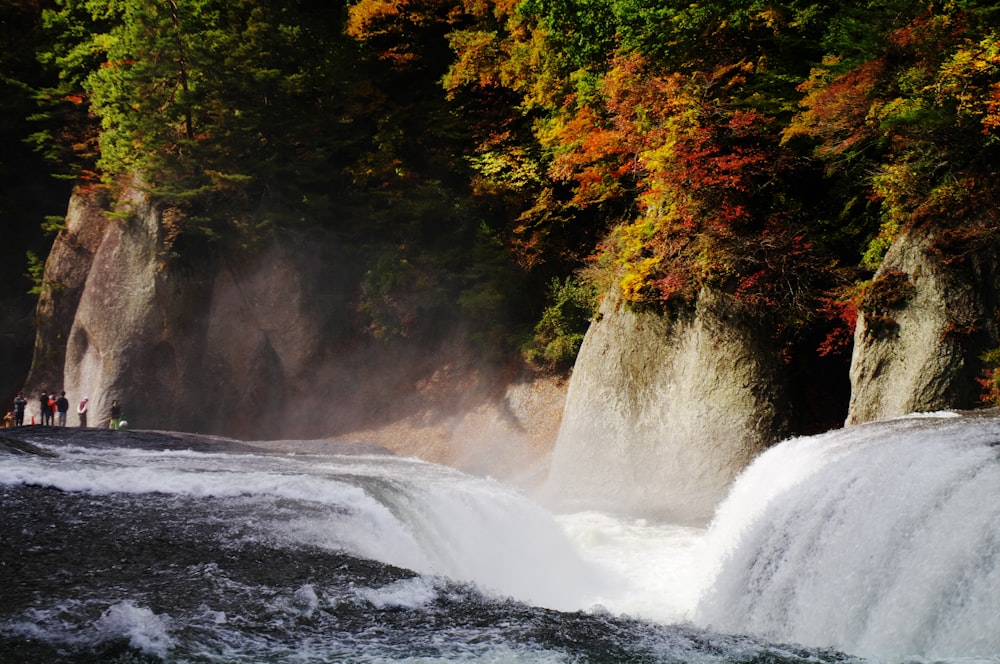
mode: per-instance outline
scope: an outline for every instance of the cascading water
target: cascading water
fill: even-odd
[[[25,428],[0,437],[0,590],[0,662],[14,662],[485,662],[752,661],[758,657],[774,662],[818,661],[813,651],[777,647],[748,637],[714,634],[688,626],[668,626],[619,615],[627,606],[628,566],[605,565],[580,553],[554,517],[513,489],[432,464],[386,456],[264,454],[217,439],[174,440],[156,432]],[[576,527],[594,535],[597,527],[578,523]],[[193,441],[201,452],[182,449]]]
[[[388,456],[317,457],[215,454],[111,448],[105,450],[71,447],[62,450],[58,462],[46,457],[25,457],[0,464],[0,485],[36,484],[68,492],[84,492],[101,496],[159,494],[216,501],[219,506],[242,504],[250,514],[244,527],[287,541],[324,547],[422,573],[481,584],[482,588],[548,608],[575,609],[587,598],[601,594],[611,581],[581,559],[547,512],[517,492],[496,482],[476,479],[441,466]]]
[[[708,533],[708,548],[716,553],[708,576],[716,575],[694,614],[696,622],[721,630],[755,634],[768,639],[831,647],[868,657],[894,661],[910,656],[939,659],[983,657],[995,662],[1000,654],[1000,467],[1000,421],[995,416],[938,414],[898,419],[787,441],[761,455],[737,481]]]
[[[993,499],[1000,484],[1000,419],[995,416],[939,416],[896,420],[786,441],[765,452],[739,478],[708,529],[592,512],[552,515],[514,489],[431,464],[388,456],[270,454],[214,439],[175,441],[155,432],[76,431],[27,426],[0,437],[0,661],[6,662],[626,662],[811,662],[928,659],[1000,658],[1000,507]]]

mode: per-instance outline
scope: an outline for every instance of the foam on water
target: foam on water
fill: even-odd
[[[379,588],[363,588],[358,590],[358,597],[378,608],[397,607],[413,609],[422,607],[427,605],[437,597],[438,589],[433,581],[425,577],[401,580]]]
[[[610,611],[668,624],[689,620],[702,588],[704,577],[705,528],[652,522],[644,519],[627,519],[594,512],[584,512],[557,517],[567,534],[587,559],[615,573],[621,580],[613,593],[599,598],[599,603]]]
[[[98,602],[83,602],[76,600],[68,600],[54,607],[33,609],[24,620],[3,624],[3,630],[23,634],[26,638],[71,646],[83,645],[124,639],[135,649],[144,653],[161,657],[165,656],[176,643],[170,632],[170,616],[157,614],[148,608],[137,604],[131,600],[121,600],[108,605],[95,620],[87,622],[84,628],[73,627],[69,617],[93,612]]]
[[[766,452],[739,478],[711,527],[707,542],[712,554],[706,569],[714,579],[697,608],[697,622],[727,631],[755,634],[768,639],[839,648],[851,653],[892,661],[912,656],[929,658],[996,657],[1000,654],[1000,466],[1000,422],[994,417],[942,417],[905,418],[787,441]]]
[[[98,634],[96,638],[100,640],[109,640],[120,637],[126,637],[134,648],[146,653],[164,656],[175,643],[169,632],[169,621],[167,617],[156,614],[148,608],[136,605],[129,599],[110,606],[97,621],[94,626]]]
[[[285,500],[298,506],[285,517],[270,519],[268,533],[417,571],[478,584],[485,590],[549,608],[574,609],[585,607],[613,583],[612,575],[582,559],[549,513],[514,489],[492,481],[472,477],[447,468],[410,459],[386,457],[328,457],[241,455],[235,464],[233,455],[115,449],[105,450],[66,447],[58,459],[24,456],[0,463],[0,485],[27,484],[52,487],[69,492],[148,494],[155,493],[238,501]]]
[[[196,661],[397,661],[536,662],[609,661],[624,651],[646,661],[843,661],[813,648],[832,648],[885,661],[919,659],[1000,661],[1000,418],[938,414],[871,424],[784,442],[759,457],[737,481],[708,529],[589,512],[554,516],[513,488],[431,464],[393,457],[296,456],[59,447],[57,456],[9,455],[0,464],[0,484],[24,520],[11,522],[24,551],[31,550],[38,506],[46,503],[50,519],[69,528],[80,513],[101,516],[76,542],[106,533],[104,516],[118,524],[106,553],[123,539],[138,542],[131,555],[154,555],[138,562],[110,555],[100,561],[111,584],[90,586],[84,563],[72,596],[41,566],[31,592],[51,593],[49,604],[36,604],[30,592],[17,614],[6,614],[0,633],[54,643],[123,641],[155,657],[181,652]],[[195,550],[187,557],[170,548],[176,540]],[[39,529],[38,538],[55,551],[59,542]],[[156,562],[159,578],[146,578],[148,561]],[[802,643],[811,650],[798,653],[781,643]],[[140,592],[120,591],[131,582]],[[568,611],[559,615],[534,606]]]

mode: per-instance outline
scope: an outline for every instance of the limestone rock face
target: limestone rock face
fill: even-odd
[[[781,360],[769,343],[767,328],[756,325],[753,316],[739,308],[728,296],[703,290],[694,315],[671,321],[657,314],[632,312],[611,295],[605,300],[581,347],[570,383],[562,424],[553,455],[547,490],[549,500],[570,509],[604,509],[695,522],[708,520],[734,477],[761,451],[788,433]]]
[[[912,413],[951,409],[969,409],[979,405],[979,386],[976,381],[982,370],[980,356],[985,350],[998,345],[996,323],[1000,277],[995,253],[991,251],[968,255],[950,265],[943,264],[934,248],[937,237],[931,232],[915,232],[900,237],[894,242],[874,278],[873,289],[904,291],[880,296],[883,304],[880,310],[859,313],[850,372],[852,389],[847,423],[852,424]]]

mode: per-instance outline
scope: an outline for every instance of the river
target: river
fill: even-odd
[[[555,514],[516,488],[433,464],[354,447],[341,454],[288,454],[223,439],[157,432],[23,427],[0,435],[0,662],[649,662],[1000,661],[1000,418],[942,413],[860,426],[784,442],[762,454],[738,480],[711,525],[678,525],[595,511]]]

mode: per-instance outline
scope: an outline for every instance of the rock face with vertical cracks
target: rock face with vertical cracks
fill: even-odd
[[[101,201],[97,196],[74,195],[69,202],[65,225],[47,258],[44,276],[44,284],[36,309],[36,337],[32,367],[28,384],[39,390],[58,391],[63,381],[62,372],[66,348],[74,316],[96,253],[100,247],[109,224]]]
[[[554,502],[575,509],[602,509],[695,522],[707,520],[735,477],[761,450],[788,434],[782,361],[764,326],[726,295],[706,290],[701,293],[694,313],[672,320],[657,314],[630,311],[613,296],[607,297],[580,350],[568,391],[565,411],[552,461],[547,490]]]
[[[131,428],[175,430],[223,435],[246,440],[347,439],[384,443],[392,449],[477,472],[522,476],[535,483],[554,441],[565,391],[555,380],[545,384],[518,369],[488,367],[456,336],[444,331],[434,343],[375,343],[359,334],[351,313],[361,270],[335,239],[315,233],[286,233],[255,250],[185,247],[172,256],[162,211],[137,189],[129,189],[115,203],[116,213],[108,216],[106,205],[81,193],[73,197],[66,230],[57,237],[46,270],[46,278],[55,284],[39,304],[39,331],[33,367],[25,388],[30,392],[65,389],[73,406],[84,396],[90,397],[89,426],[107,426],[111,401],[119,400]],[[37,400],[30,400],[29,415],[37,415]],[[307,449],[323,451],[322,440]],[[74,407],[68,423],[78,424]]]
[[[318,353],[316,321],[309,317],[302,301],[308,291],[305,270],[294,266],[310,264],[308,249],[283,242],[247,260],[207,257],[198,265],[165,259],[160,214],[139,192],[131,191],[121,202],[132,213],[110,224],[94,256],[67,341],[64,371],[65,390],[76,397],[91,396],[92,425],[100,424],[114,398],[122,402],[126,418],[141,426],[229,432],[239,436],[260,433],[261,419],[283,414],[287,392],[281,389],[287,379],[303,375],[310,357]]]
[[[929,231],[913,231],[896,239],[876,273],[870,294],[860,306],[850,373],[852,389],[847,424],[858,423],[917,412],[928,412],[945,409],[969,409],[980,405],[977,378],[983,370],[982,353],[998,345],[997,321],[1000,280],[996,250],[991,248],[970,252],[940,251],[941,236]],[[947,264],[941,257],[950,256]]]

